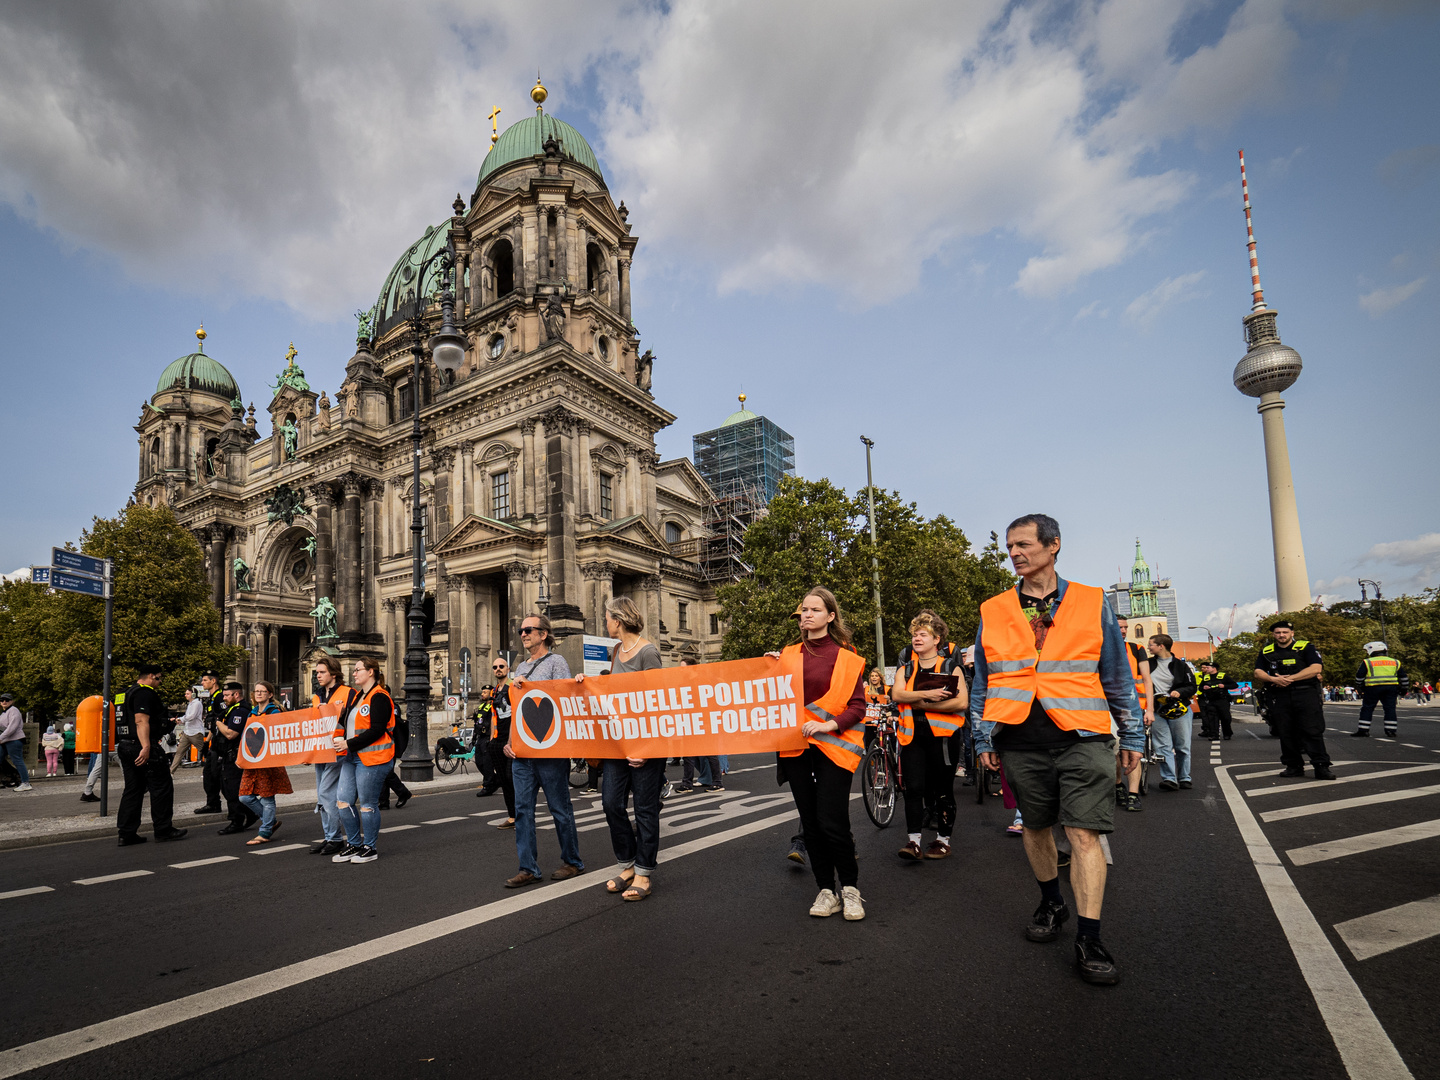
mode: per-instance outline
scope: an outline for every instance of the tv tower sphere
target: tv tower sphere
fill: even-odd
[[[1269,392],[1282,392],[1295,383],[1302,370],[1302,360],[1297,351],[1281,343],[1274,324],[1277,312],[1273,309],[1254,314],[1245,319],[1246,338],[1251,347],[1233,370],[1233,384],[1244,395],[1258,398]]]

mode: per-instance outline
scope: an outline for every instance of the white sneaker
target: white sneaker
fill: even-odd
[[[18,792],[32,791],[32,785],[28,783],[23,783],[14,788]]]
[[[828,917],[842,910],[842,903],[831,889],[821,889],[809,911],[810,915],[816,917]]]
[[[865,919],[865,907],[857,886],[844,886],[841,891],[843,902],[844,919],[848,921],[859,921]]]

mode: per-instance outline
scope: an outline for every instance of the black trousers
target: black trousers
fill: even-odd
[[[475,764],[482,777],[482,785],[487,790],[493,790],[498,782],[495,764],[489,750],[489,739],[480,739],[478,724],[472,735],[472,747],[475,752]]]
[[[1233,734],[1229,696],[1224,699],[1211,700],[1203,697],[1200,703],[1201,737],[1214,737],[1223,731],[1224,738],[1230,738]]]
[[[136,758],[141,752],[140,742],[122,741],[117,744],[117,752],[122,766],[124,785],[117,816],[117,828],[121,835],[136,835],[141,822],[141,814],[145,793],[149,792],[152,824],[156,834],[164,834],[173,828],[173,783],[165,757],[154,745],[145,764],[136,764]]]
[[[834,763],[818,748],[811,746],[798,756],[779,758],[780,767],[790,787],[801,821],[802,833],[815,879],[820,888],[835,890],[837,874],[840,887],[857,885],[858,879],[858,862],[849,817],[849,798],[854,774]]]
[[[648,759],[643,766],[631,767],[626,759],[607,759],[602,762],[602,805],[611,836],[613,850],[619,865],[633,865],[637,873],[651,874],[658,864],[660,805],[660,793],[664,783],[666,758]],[[627,804],[632,793],[634,798],[634,821],[632,826]]]
[[[389,807],[389,793],[393,792],[397,798],[407,798],[412,794],[401,780],[399,772],[402,758],[410,740],[408,725],[397,721],[391,737],[395,747],[391,770],[387,775],[380,803],[382,808]]]
[[[1377,703],[1382,705],[1385,735],[1394,737],[1398,732],[1398,718],[1396,706],[1399,694],[1399,686],[1364,688],[1358,724],[1358,731],[1368,732]]]
[[[682,783],[694,786],[698,764],[702,759],[698,757],[685,757],[683,760]],[[718,756],[710,756],[703,758],[708,764],[712,785],[717,785],[721,783],[721,773]]]
[[[500,785],[509,818],[515,819],[515,791],[513,779],[513,761],[504,755],[502,742],[497,739],[484,744],[490,758],[494,772]]]
[[[1270,717],[1281,742],[1281,762],[1288,768],[1303,769],[1305,755],[1315,767],[1328,767],[1332,762],[1325,745],[1323,709],[1318,686],[1272,690]]]
[[[224,764],[223,755],[207,750],[202,759],[202,782],[205,795],[205,805],[215,807],[220,806],[223,788]],[[230,814],[233,820],[235,808],[229,807]]]
[[[954,793],[955,766],[946,763],[946,742],[932,732],[928,721],[918,720],[915,725],[914,736],[909,744],[900,747],[901,768],[904,778],[904,799],[907,833],[921,833],[927,807],[935,813],[937,834],[947,838],[951,835],[956,815],[956,801]]]
[[[62,751],[62,762],[63,770],[65,775],[75,775],[75,749],[66,747]]]

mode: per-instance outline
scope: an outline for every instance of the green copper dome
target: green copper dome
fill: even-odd
[[[422,237],[405,250],[386,278],[377,302],[375,320],[377,326],[393,316],[402,305],[413,303],[417,292],[416,276],[424,263],[446,246],[449,232],[449,223],[428,227]],[[428,296],[438,287],[442,260],[436,259],[426,270],[424,281],[419,283],[419,295]]]
[[[477,187],[483,184],[487,178],[505,166],[518,161],[524,161],[544,154],[544,142],[552,136],[560,143],[562,156],[566,159],[587,168],[603,181],[603,175],[594,152],[582,135],[571,126],[549,115],[538,113],[512,125],[501,134],[484,159],[477,178]]]
[[[237,383],[229,371],[215,359],[200,351],[176,359],[165,368],[157,383],[157,394],[172,389],[182,389],[206,392],[231,401],[240,397],[240,390]]]

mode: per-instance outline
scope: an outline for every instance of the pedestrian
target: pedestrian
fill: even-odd
[[[1366,659],[1361,662],[1355,678],[1363,693],[1357,728],[1351,737],[1368,737],[1376,703],[1383,705],[1384,737],[1394,739],[1398,737],[1398,717],[1396,705],[1398,697],[1408,692],[1408,676],[1399,661],[1389,656],[1387,643],[1372,640],[1365,645]],[[1417,688],[1417,704],[1420,696]]]
[[[412,797],[413,793],[403,782],[399,774],[400,763],[411,737],[407,719],[397,719],[392,734],[394,749],[391,759],[391,766],[385,777],[379,804],[380,809],[387,810],[391,808],[390,797],[392,791],[396,797],[395,809],[403,808]]]
[[[316,811],[321,817],[323,839],[311,848],[311,854],[333,856],[348,846],[338,807],[338,792],[343,752],[337,750],[336,761],[315,764],[316,786]],[[317,659],[314,675],[318,690],[312,697],[312,707],[331,705],[343,710],[354,690],[343,684],[343,669],[339,660],[327,655]],[[337,715],[332,736],[344,736],[344,730]]]
[[[1100,921],[1108,866],[1098,837],[1113,831],[1115,801],[1111,789],[1116,744],[1110,721],[1117,723],[1124,771],[1139,767],[1144,739],[1136,682],[1126,658],[1125,641],[1101,589],[1060,579],[1054,566],[1062,543],[1058,523],[1047,515],[1031,513],[1009,524],[1005,543],[1020,585],[982,603],[976,641],[970,717],[975,729],[975,749],[988,769],[1002,765],[1023,817],[1023,845],[1042,897],[1025,934],[1033,942],[1052,942],[1071,913],[1060,892],[1057,851],[1051,826],[1060,821],[1072,846],[1071,879],[1077,915],[1075,954],[1080,977],[1094,984],[1115,984],[1121,976],[1112,956],[1101,942]]]
[[[477,797],[488,797],[499,790],[499,778],[488,747],[494,729],[495,719],[495,688],[493,684],[487,684],[480,689],[479,703],[472,717],[473,724],[470,742],[477,768],[481,774],[482,782],[477,792]]]
[[[1307,640],[1297,640],[1292,622],[1288,619],[1276,622],[1270,629],[1274,641],[1263,647],[1257,657],[1254,676],[1268,690],[1267,720],[1273,725],[1280,740],[1281,762],[1285,767],[1280,776],[1295,777],[1304,776],[1304,759],[1308,754],[1316,780],[1336,779],[1324,739],[1323,705],[1320,695],[1323,662],[1320,652]]]
[[[1213,740],[1222,738],[1226,740],[1232,739],[1231,691],[1238,689],[1238,682],[1220,669],[1212,658],[1201,662],[1201,674],[1197,680],[1202,722],[1202,738]]]
[[[41,737],[41,746],[45,754],[46,762],[46,774],[47,778],[58,775],[60,767],[59,760],[64,743],[63,736],[56,731],[53,724],[49,724],[45,732]]]
[[[244,686],[238,681],[226,682],[219,702],[223,710],[213,723],[210,752],[218,759],[221,776],[221,787],[227,806],[228,824],[218,831],[219,835],[237,834],[248,830],[261,818],[241,801],[240,793],[243,777],[238,761],[241,737],[252,709],[245,699]]]
[[[1154,721],[1150,655],[1145,649],[1129,640],[1128,617],[1116,613],[1117,625],[1126,644],[1126,656],[1142,713],[1145,730],[1150,730]],[[1116,770],[1116,806],[1129,812],[1139,812],[1143,809],[1139,790],[1141,774],[1139,768],[1126,772],[1118,742],[1118,727],[1112,718],[1112,734],[1117,735]]]
[[[568,782],[569,764],[568,759],[518,757],[512,748],[514,728],[512,723],[512,738],[503,746],[503,753],[511,760],[515,797],[515,827],[519,872],[504,883],[507,888],[520,888],[542,880],[539,866],[535,817],[538,791],[543,787],[549,811],[553,819],[564,865],[551,874],[551,880],[562,880],[579,874],[583,869]],[[520,628],[521,642],[527,651],[527,659],[515,667],[512,684],[519,696],[512,698],[512,706],[524,699],[526,683],[573,678],[565,658],[552,651],[554,640],[550,622],[544,615],[531,614],[524,617]]]
[[[277,814],[277,795],[294,793],[286,769],[282,766],[244,768],[240,786],[240,801],[251,813],[260,817],[260,827],[257,836],[246,842],[248,847],[262,845],[270,842],[273,835],[283,825]],[[255,683],[252,692],[251,715],[274,715],[283,711],[276,700],[275,688],[270,682],[262,680]]]
[[[507,817],[495,825],[502,830],[515,829],[516,809],[513,769],[511,758],[504,751],[510,739],[512,709],[509,693],[510,670],[508,661],[501,655],[492,663],[492,673],[495,679],[493,695],[493,723],[485,751],[493,763],[494,773],[506,807]]]
[[[665,782],[666,757],[647,759],[633,757],[603,760],[602,804],[617,863],[616,875],[606,883],[606,891],[620,894],[624,901],[638,902],[648,898],[652,890],[652,878],[658,863],[661,790]],[[606,635],[619,640],[610,653],[610,674],[659,669],[663,665],[657,647],[642,636],[646,622],[637,605],[627,597],[613,597],[603,605]],[[633,793],[635,821],[632,822],[626,804]],[[583,682],[584,674],[575,676],[576,682]]]
[[[204,763],[205,737],[204,701],[201,696],[199,685],[185,689],[186,708],[183,715],[181,729],[171,767],[172,774],[183,765],[189,766],[188,758],[191,746],[195,748],[197,755],[196,764],[203,768]]]
[[[897,738],[900,745],[900,768],[905,777],[904,794],[907,840],[898,853],[903,860],[943,859],[951,854],[951,836],[957,810],[954,792],[955,762],[951,759],[948,739],[961,728],[968,705],[968,688],[959,670],[959,650],[950,649],[948,657],[940,651],[946,644],[948,624],[931,609],[922,609],[910,623],[911,646],[900,654],[893,696],[899,707]],[[922,832],[927,806],[935,813],[937,837],[922,851]],[[937,675],[954,681],[954,687],[915,688]]]
[[[194,809],[195,814],[219,813],[224,784],[225,739],[216,733],[215,723],[225,714],[227,707],[218,672],[212,669],[202,673],[198,695],[203,703],[205,741],[202,753],[202,784],[206,799],[205,804]],[[227,809],[232,820],[245,818],[247,814],[239,805],[238,801]]]
[[[158,690],[162,668],[148,664],[140,666],[138,678],[123,695],[117,697],[116,747],[123,771],[124,785],[117,816],[120,847],[144,843],[146,838],[138,834],[144,797],[148,790],[153,833],[157,842],[183,839],[187,831],[173,826],[173,784],[167,763],[159,750],[160,724],[167,714]]]
[[[1168,791],[1191,788],[1191,755],[1192,719],[1189,704],[1196,691],[1194,676],[1188,665],[1172,654],[1173,640],[1167,633],[1151,636],[1146,646],[1151,654],[1151,684],[1153,688],[1155,721],[1150,729],[1154,748],[1161,756],[1159,790]]]
[[[63,738],[62,757],[63,770],[65,775],[75,775],[75,750],[76,740],[74,724],[67,721],[64,725],[62,734]]]
[[[332,739],[337,755],[343,750],[337,796],[337,806],[346,831],[346,847],[331,857],[333,863],[369,864],[378,858],[378,838],[380,826],[380,798],[396,754],[393,732],[397,728],[395,704],[386,686],[379,665],[369,658],[359,658],[352,667],[352,691],[336,726],[343,730]]]
[[[29,775],[24,760],[23,746],[24,738],[23,716],[13,702],[15,697],[10,692],[0,693],[0,757],[8,758],[19,778],[19,784],[14,788],[18,792],[32,791],[32,786],[29,782]]]
[[[800,640],[784,650],[784,655],[801,662],[805,717],[800,730],[809,745],[803,750],[781,751],[778,764],[784,782],[788,783],[800,817],[805,846],[819,892],[809,909],[810,916],[825,917],[842,912],[846,921],[859,921],[865,917],[864,901],[858,888],[858,863],[849,814],[850,794],[854,774],[864,754],[863,731],[865,662],[851,646],[851,636],[832,592],[817,585],[801,599],[798,624]],[[765,655],[776,659],[783,654],[771,652]]]

